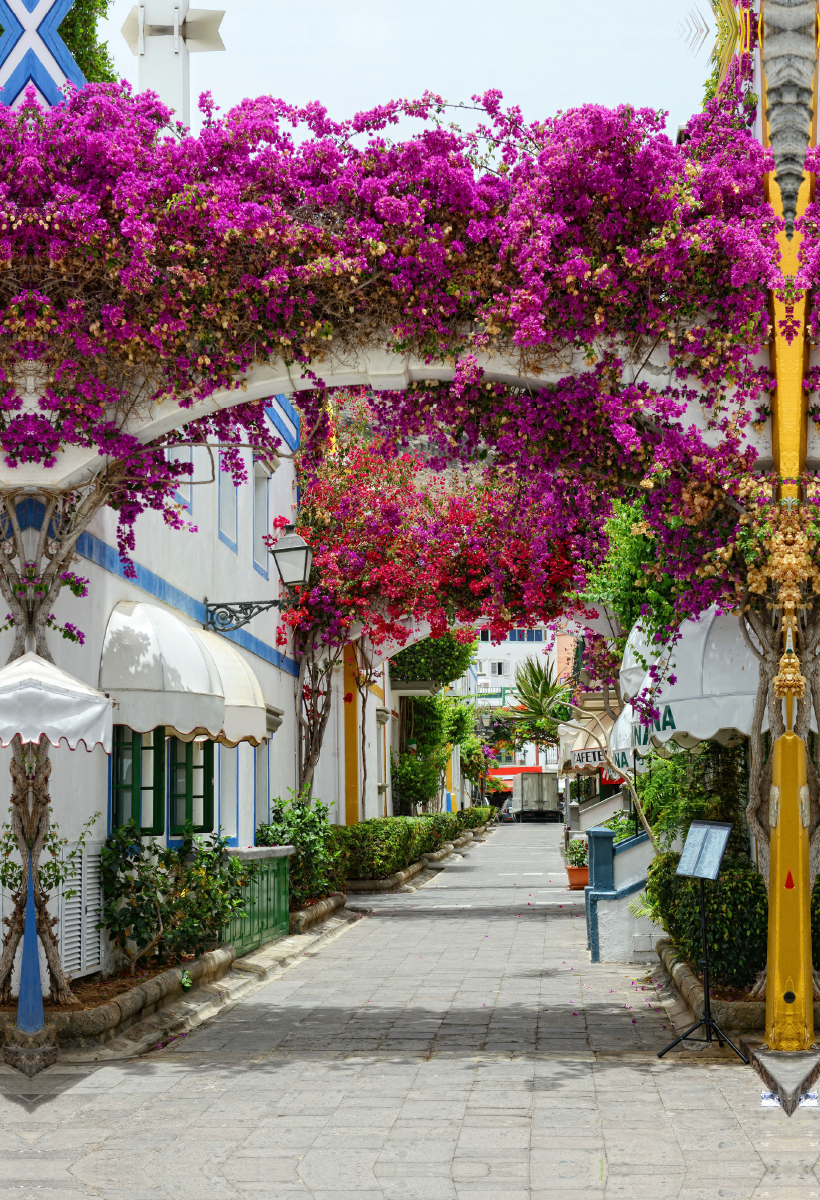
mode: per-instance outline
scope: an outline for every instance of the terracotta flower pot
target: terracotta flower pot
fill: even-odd
[[[589,871],[588,866],[579,867],[566,865],[570,890],[582,890],[589,884]]]

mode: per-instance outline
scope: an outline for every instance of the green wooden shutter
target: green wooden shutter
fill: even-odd
[[[195,833],[212,832],[214,825],[214,744],[210,741],[185,743],[176,738],[172,738],[170,752],[170,810],[170,831],[172,835],[182,836],[186,822],[191,822]],[[202,819],[200,823],[194,823],[195,801],[201,801]]]
[[[153,732],[152,810],[152,822],[150,826],[141,826],[141,831],[144,835],[159,836],[165,833],[166,768],[166,749],[165,726],[159,726]]]

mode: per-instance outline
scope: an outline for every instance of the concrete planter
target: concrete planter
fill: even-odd
[[[702,983],[683,959],[678,949],[670,939],[664,938],[657,942],[655,948],[669,976],[676,991],[696,1019],[703,1016],[704,1000],[704,991]],[[712,1017],[726,1034],[761,1032],[765,1026],[765,1000],[755,1001],[722,1001],[711,999]],[[815,1021],[820,1020],[820,1003],[814,1003]]]
[[[347,892],[377,892],[388,891],[401,886],[421,872],[426,865],[423,860],[412,864],[408,867],[382,879],[347,879],[346,884]]]
[[[300,934],[316,922],[345,905],[346,897],[344,893],[335,892],[323,899],[295,912],[291,912],[289,918],[289,934]]]
[[[133,1025],[185,995],[180,983],[183,972],[187,971],[193,985],[212,983],[227,973],[231,969],[237,953],[232,945],[220,945],[215,950],[207,952],[190,964],[172,968],[134,987],[102,1005],[82,1011],[64,1012],[55,1011],[47,1014],[48,1028],[53,1028],[58,1045],[70,1048],[81,1048],[109,1041]],[[16,1012],[0,1013],[0,1025],[5,1033],[5,1026],[16,1027]]]

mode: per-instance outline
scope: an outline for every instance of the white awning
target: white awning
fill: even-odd
[[[225,697],[224,718],[220,742],[233,747],[244,740],[258,746],[268,735],[268,716],[264,698],[256,676],[248,664],[222,636],[208,631],[196,630],[196,636],[210,653],[218,670]]]
[[[253,670],[225,639],[186,624],[183,620],[157,605],[135,601],[121,601],[114,607],[106,630],[100,666],[100,687],[113,698],[115,721],[143,733],[163,725],[184,739],[202,735],[231,746],[247,740],[256,746],[267,736],[265,703]]]
[[[616,760],[619,755],[634,749],[641,755],[671,740],[687,749],[704,740],[714,740],[727,745],[750,735],[758,683],[758,663],[742,636],[737,616],[731,614],[717,615],[713,606],[695,620],[685,621],[681,627],[681,637],[668,654],[669,666],[652,704],[659,712],[651,727],[642,726],[631,705],[626,705],[610,736],[610,747]],[[649,689],[651,681],[647,674],[640,690]],[[811,726],[816,732],[816,721],[813,713]],[[768,719],[764,717],[764,732],[768,727]]]
[[[619,674],[619,683],[622,701],[626,702],[637,695],[643,685],[648,670],[658,659],[658,650],[650,645],[639,622],[636,622],[629,633],[622,658]]]
[[[0,744],[5,749],[18,733],[24,743],[38,742],[43,733],[55,748],[64,740],[72,751],[82,743],[88,752],[99,744],[110,755],[112,740],[112,704],[104,694],[63,671],[30,651],[0,670]]]
[[[584,731],[578,734],[571,750],[571,773],[579,775],[594,775],[603,767],[607,768],[602,747],[606,745],[606,739],[613,725],[612,718],[603,711],[594,718],[586,720]]]

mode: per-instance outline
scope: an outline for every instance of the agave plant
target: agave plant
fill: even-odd
[[[558,679],[551,663],[539,657],[527,657],[516,669],[514,693],[517,701],[517,706],[513,714],[516,719],[528,721],[546,721],[555,722],[558,718],[555,710],[560,706],[567,704],[570,698],[567,685]]]

